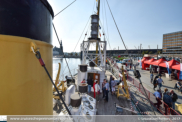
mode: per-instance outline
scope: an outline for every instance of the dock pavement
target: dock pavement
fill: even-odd
[[[164,82],[164,85],[163,83],[161,89],[163,93],[164,91],[164,89],[167,88],[169,92],[171,90],[172,90],[178,95],[178,99],[176,103],[178,104],[182,104],[182,95],[180,91],[174,89],[175,83],[178,81],[174,79],[170,80],[163,75],[161,76],[163,77],[161,77]],[[144,87],[148,90],[153,93],[155,92],[153,89],[153,85],[150,81],[150,71],[146,70],[140,70],[142,69],[138,66],[136,67],[137,69],[137,71],[138,69],[141,75],[141,80],[143,84]],[[131,77],[136,79],[133,74],[133,70],[129,70],[129,76],[131,76]],[[157,74],[158,73],[154,73],[154,78]],[[156,88],[157,91],[158,87],[158,85]],[[134,63],[137,63],[135,60]]]

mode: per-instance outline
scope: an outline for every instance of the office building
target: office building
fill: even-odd
[[[163,54],[182,54],[182,31],[178,31],[178,32],[169,33],[165,34],[163,34],[163,49],[162,47],[163,51]]]

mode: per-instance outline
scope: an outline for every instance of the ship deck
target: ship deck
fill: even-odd
[[[99,103],[97,100],[96,107],[97,110],[96,115],[136,115],[136,113],[133,113],[131,110],[131,100],[127,100],[127,98],[120,96],[118,99],[116,95],[112,95],[110,91],[108,94],[108,102],[104,102],[106,101],[101,97],[103,96],[102,93],[99,95]],[[122,106],[127,109],[130,109],[130,111],[123,109],[122,109],[123,111],[119,113],[116,112],[116,110],[115,103],[121,106]],[[106,70],[105,76],[106,75],[107,77],[108,82],[111,74],[115,79],[116,79],[110,72]],[[59,114],[54,111],[53,112],[53,115],[57,115]],[[92,91],[91,94],[88,94],[93,97],[94,95],[94,94]],[[77,75],[75,75],[75,80],[77,77]],[[116,86],[116,90],[117,92],[117,88]],[[53,105],[54,107],[54,102]],[[66,87],[66,84],[65,85]]]
[[[102,93],[99,95],[99,102],[96,103],[97,115],[116,115],[116,108],[114,103],[118,103],[117,104],[126,108],[131,109],[131,101],[126,99],[125,97],[120,96],[118,100],[116,95],[112,95],[110,91],[108,94],[108,102],[104,102],[106,101],[101,97],[103,96]],[[136,115],[136,114],[130,111],[126,110],[123,109],[123,112],[120,112],[119,115]],[[113,75],[108,71],[106,71],[107,80],[109,81],[110,75]],[[93,97],[93,93],[91,93],[92,98]],[[117,88],[116,89],[117,91]]]
[[[120,96],[118,100],[116,95],[112,95],[110,91],[108,94],[108,102],[104,102],[106,101],[101,97],[103,96],[102,93],[99,95],[99,102],[96,103],[97,115],[116,115],[116,108],[114,103],[118,103],[117,104],[126,108],[131,109],[131,101],[126,99],[125,97]],[[136,115],[136,114],[130,111],[126,110],[123,109],[123,112],[120,112],[119,115]],[[114,75],[111,74],[111,71],[110,73],[107,69],[105,74],[107,77],[108,82],[110,78],[110,74],[111,75],[116,79]],[[94,94],[92,91],[91,94],[88,94],[93,97],[94,95]],[[77,74],[75,77],[76,80],[77,76]],[[116,86],[116,90],[117,92],[117,88]]]

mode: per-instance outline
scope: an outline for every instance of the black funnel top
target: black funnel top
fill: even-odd
[[[0,34],[4,35],[8,35],[24,37],[42,41],[44,41],[51,44],[52,42],[52,19],[54,15],[52,8],[47,1],[48,0],[0,0]]]

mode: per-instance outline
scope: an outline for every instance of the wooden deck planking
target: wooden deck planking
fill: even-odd
[[[129,109],[131,108],[130,104],[130,100],[128,100],[125,98],[120,96],[118,100],[116,96],[117,95],[111,95],[111,92],[109,92],[108,95],[108,102],[105,102],[103,98],[102,99],[103,94],[101,93],[99,96],[99,102],[96,103],[97,115],[115,115],[116,111],[116,108],[114,103],[118,103],[116,104],[126,107],[124,108],[129,108]],[[123,113],[122,111],[121,115],[132,115],[133,113],[129,111],[123,109]],[[106,71],[107,80],[109,81],[110,77],[110,75],[113,75],[108,71]],[[94,96],[93,93],[93,92],[89,95],[93,97]],[[56,115],[58,114],[54,111],[53,114]],[[116,79],[114,76],[113,77]],[[67,86],[66,83],[65,85]]]

